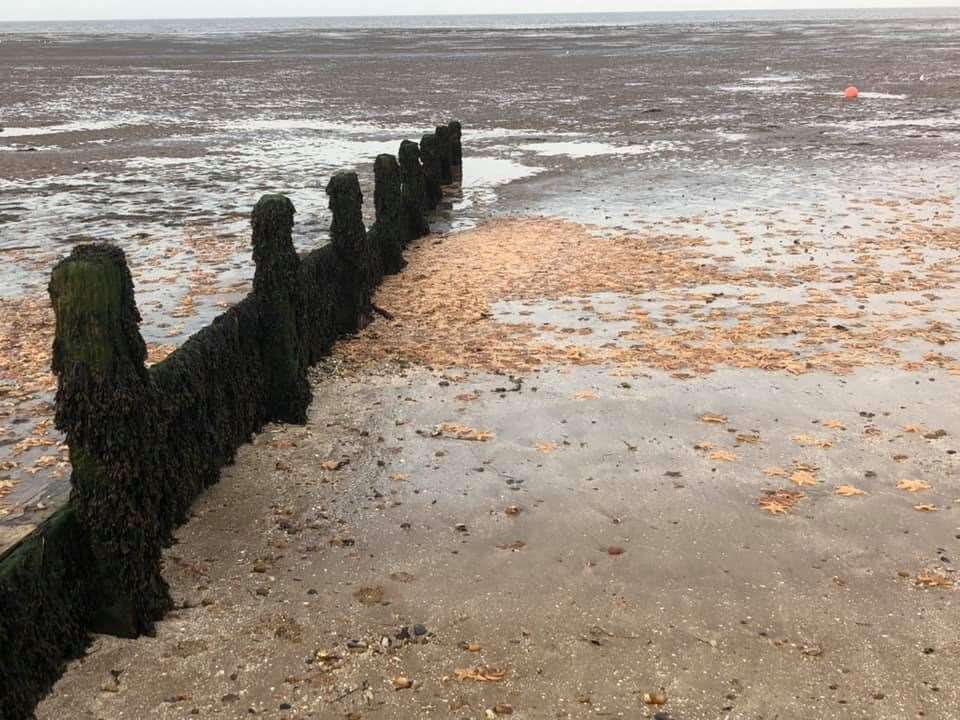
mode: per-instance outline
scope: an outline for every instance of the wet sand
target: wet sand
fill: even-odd
[[[869,231],[884,227],[869,205],[849,207],[847,195],[901,202],[902,215],[884,211],[882,223],[949,222],[908,203],[952,194],[958,168],[955,66],[957,18],[945,9],[941,14],[865,13],[822,22],[800,15],[721,22],[709,17],[645,25],[455,28],[323,28],[262,32],[213,27],[87,27],[78,32],[0,27],[0,68],[8,80],[0,91],[0,251],[3,255],[0,351],[0,484],[1,544],[28,530],[62,496],[69,467],[50,422],[53,379],[47,368],[51,322],[44,289],[51,265],[75,243],[97,239],[118,242],[129,254],[152,358],[158,360],[246,291],[251,274],[246,215],[261,192],[287,191],[299,209],[295,240],[302,249],[324,242],[328,221],[322,180],[339,167],[357,165],[369,196],[371,157],[451,116],[464,120],[467,161],[463,195],[435,223],[441,232],[468,227],[492,215],[534,212],[621,228],[738,237],[717,223],[735,214],[741,234]],[[839,94],[850,81],[862,86],[861,101],[847,104]]]
[[[129,253],[153,357],[159,357],[246,290],[250,270],[244,214],[261,191],[287,190],[298,207],[297,245],[323,243],[328,220],[319,183],[334,169],[355,163],[366,174],[372,154],[450,115],[465,121],[465,187],[376,299],[396,320],[375,322],[314,373],[315,400],[306,427],[269,427],[200,501],[165,558],[165,572],[180,606],[149,639],[99,638],[39,709],[38,718],[207,717],[484,717],[510,706],[515,717],[806,718],[950,718],[960,700],[960,635],[956,629],[960,418],[951,402],[958,380],[958,136],[955,20],[913,18],[891,21],[702,23],[696,26],[311,32],[210,36],[20,37],[0,45],[0,61],[14,80],[3,92],[6,128],[57,127],[41,134],[1,134],[0,249],[8,260],[0,325],[6,534],[25,532],[63,492],[68,468],[50,426],[49,321],[42,288],[53,259],[84,238],[115,238]],[[861,102],[844,103],[838,91],[853,80],[865,91]]]
[[[131,642],[101,637],[40,707],[39,719],[71,713],[93,717],[487,717],[510,711],[514,717],[805,718],[951,718],[960,698],[960,632],[956,629],[960,416],[945,399],[957,385],[956,338],[919,329],[955,312],[955,252],[944,262],[934,238],[952,248],[956,230],[928,232],[923,243],[848,240],[758,243],[732,259],[727,241],[620,233],[557,219],[532,217],[488,222],[473,231],[419,241],[404,272],[386,280],[375,300],[397,318],[377,321],[337,350],[314,374],[315,397],[306,427],[273,426],[240,452],[236,463],[199,503],[164,562],[179,607],[151,637]],[[935,292],[945,302],[915,302]]]

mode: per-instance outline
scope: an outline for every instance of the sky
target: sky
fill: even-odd
[[[256,17],[431,14],[592,12],[823,8],[930,6],[950,7],[959,4],[960,0],[829,0],[531,0],[485,0],[481,3],[471,0],[370,0],[362,4],[353,0],[161,0],[4,0],[0,0],[0,21],[21,20],[119,19],[215,17]]]

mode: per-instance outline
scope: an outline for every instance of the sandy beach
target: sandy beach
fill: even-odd
[[[955,563],[960,552],[960,415],[951,402],[960,379],[957,64],[960,15],[877,11],[822,19],[794,16],[530,27],[288,27],[259,32],[233,26],[0,29],[0,107],[0,252],[4,256],[0,327],[0,548],[24,536],[66,498],[70,465],[53,421],[52,318],[45,290],[52,264],[79,242],[110,239],[128,253],[151,361],[159,360],[248,291],[252,272],[248,213],[260,193],[287,192],[297,207],[294,243],[302,251],[328,242],[325,181],[337,168],[357,168],[372,220],[371,159],[450,116],[463,119],[464,175],[432,218],[433,232],[409,250],[404,271],[385,280],[373,301],[388,313],[340,344],[311,375],[314,397],[306,426],[272,425],[254,439],[199,501],[163,560],[177,608],[144,639],[97,638],[37,710],[37,718],[481,718],[648,717],[660,720],[811,718],[955,718],[960,701],[960,650]],[[856,102],[841,97],[852,81],[862,90]]]
[[[91,717],[481,717],[836,718],[951,717],[956,704],[960,637],[955,624],[958,485],[955,442],[960,419],[942,400],[957,377],[947,317],[956,306],[955,265],[940,258],[958,240],[955,231],[926,234],[922,247],[908,240],[796,245],[779,238],[740,249],[692,238],[620,234],[557,219],[520,218],[491,221],[471,231],[419,241],[404,272],[387,280],[375,300],[396,319],[376,322],[337,350],[313,375],[315,396],[307,426],[275,426],[258,436],[199,504],[164,561],[178,606],[152,639],[98,639],[87,658],[74,664],[37,715],[51,720],[69,712]]]
[[[288,192],[298,208],[296,243],[303,250],[325,242],[329,216],[321,186],[334,170],[355,165],[370,193],[369,160],[448,115],[462,117],[468,129],[464,189],[434,222],[439,233],[469,227],[494,215],[553,215],[610,228],[734,237],[768,232],[771,221],[796,238],[813,229],[866,232],[870,212],[849,207],[846,193],[907,209],[902,222],[913,222],[920,209],[910,203],[950,198],[957,173],[955,87],[958,18],[944,10],[742,15],[592,16],[530,20],[470,20],[446,28],[392,20],[343,27],[306,20],[253,27],[249,21],[40,25],[0,24],[0,67],[9,80],[0,91],[0,250],[4,258],[0,328],[0,412],[5,420],[0,438],[1,544],[21,536],[63,498],[69,471],[60,437],[50,422],[54,380],[47,367],[52,324],[45,289],[52,263],[76,243],[103,239],[122,245],[131,262],[151,358],[158,361],[246,292],[251,276],[247,215],[260,193]],[[841,89],[855,79],[865,91],[858,103],[844,103]],[[735,232],[716,225],[734,215],[741,224]]]

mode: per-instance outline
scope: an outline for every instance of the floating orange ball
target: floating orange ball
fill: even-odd
[[[854,99],[858,98],[859,94],[859,90],[854,86],[850,86],[845,90],[844,95],[846,99]]]

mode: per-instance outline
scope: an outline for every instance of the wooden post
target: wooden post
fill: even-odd
[[[366,252],[366,232],[362,216],[362,195],[357,174],[349,171],[341,171],[332,176],[325,189],[329,199],[329,207],[332,213],[330,232],[331,241],[340,253],[354,262],[363,264],[363,257]]]
[[[374,197],[376,220],[368,235],[369,243],[379,250],[383,259],[383,268],[385,273],[395,273],[400,271],[405,264],[402,254],[403,247],[401,229],[402,194],[401,187],[400,168],[396,158],[389,154],[382,154],[376,157],[374,165],[375,186]]]
[[[76,508],[79,523],[89,538],[92,555],[100,573],[93,630],[128,637],[152,631],[152,623],[171,606],[167,587],[160,574],[160,554],[164,533],[159,520],[166,491],[150,484],[149,461],[155,407],[149,376],[144,365],[146,349],[138,327],[140,318],[124,253],[119,248],[105,244],[80,245],[54,267],[49,287],[56,323],[52,368],[58,379],[55,425],[66,434],[73,469],[71,502]]]
[[[435,132],[437,147],[437,154],[439,159],[440,181],[442,185],[448,185],[453,183],[452,160],[453,150],[452,145],[450,128],[446,125],[441,125],[436,127]]]
[[[450,133],[451,153],[451,162],[454,167],[454,173],[457,166],[462,166],[462,126],[459,120],[450,120],[447,125]]]
[[[286,195],[268,194],[261,197],[251,215],[253,256],[256,267],[253,283],[253,295],[257,299],[261,320],[261,350],[266,376],[266,394],[267,416],[274,420],[298,424],[306,422],[306,409],[310,401],[310,391],[300,345],[297,314],[299,305],[299,259],[293,245],[292,236],[295,208]]]
[[[420,154],[425,180],[425,190],[428,209],[435,209],[439,204],[443,196],[441,181],[442,170],[436,135],[432,133],[427,133],[422,136],[420,143]]]
[[[49,691],[65,668],[67,661],[83,655],[89,640],[89,623],[96,600],[94,592],[97,566],[91,557],[88,536],[79,525],[74,507],[68,503],[43,522],[24,539],[0,553],[0,696],[3,700],[0,715],[4,720],[24,720],[34,717],[35,706]]]
[[[426,199],[425,179],[420,160],[420,154],[419,145],[411,141],[405,140],[401,142],[399,153],[399,161],[401,174],[403,205],[402,212],[402,222],[404,245],[420,237],[427,235],[430,231],[425,215],[428,209]]]
[[[326,187],[332,218],[330,229],[331,242],[343,267],[342,287],[340,292],[341,307],[337,308],[339,332],[351,332],[364,325],[369,316],[370,300],[373,290],[382,276],[382,263],[378,253],[373,252],[367,237],[362,215],[362,194],[356,173],[344,171],[334,174]]]

